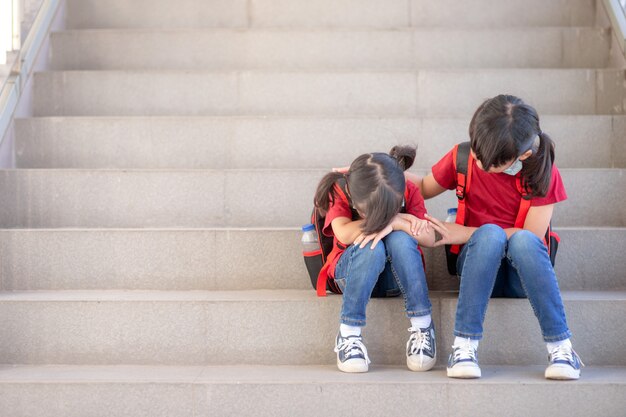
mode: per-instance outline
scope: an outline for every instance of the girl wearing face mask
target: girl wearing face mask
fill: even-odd
[[[549,362],[544,376],[549,379],[579,379],[581,362],[570,342],[571,333],[568,327],[557,281],[544,240],[553,212],[554,204],[567,198],[560,174],[554,163],[554,143],[541,129],[536,111],[517,97],[500,95],[484,102],[475,112],[469,128],[472,177],[471,188],[465,195],[465,224],[447,223],[428,217],[433,227],[442,237],[435,245],[461,245],[457,263],[460,286],[454,331],[455,339],[447,370],[448,376],[458,378],[477,378],[481,376],[477,353],[479,341],[483,336],[483,323],[489,297],[507,297],[528,298],[538,319],[549,354]],[[458,186],[452,150],[433,166],[432,173],[422,179],[421,190],[426,199]],[[521,200],[518,184],[522,184],[531,199],[530,207],[521,228],[514,228]]]

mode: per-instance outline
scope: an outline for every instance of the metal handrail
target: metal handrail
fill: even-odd
[[[603,0],[613,28],[616,34],[617,39],[623,53],[626,57],[626,0]]]
[[[0,144],[1,144],[10,126],[13,115],[17,107],[18,102],[24,87],[32,75],[33,70],[37,56],[48,35],[52,22],[63,0],[45,0],[39,10],[25,41],[21,46],[19,53],[12,64],[10,73],[3,85],[0,91]]]

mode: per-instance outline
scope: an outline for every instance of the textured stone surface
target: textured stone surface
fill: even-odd
[[[91,0],[68,0],[67,26],[72,28],[145,27],[168,27],[172,28],[193,27],[239,27],[246,26],[248,22],[246,0],[181,0],[176,3],[160,0],[137,0],[130,2],[123,0],[109,0],[105,1]]]
[[[542,376],[544,367],[483,367],[483,379],[468,381],[448,379],[441,368],[425,373],[411,373],[404,368],[374,366],[368,374],[353,375],[343,374],[329,366],[260,367],[256,366],[214,367],[31,367],[1,368],[0,381],[4,395],[0,399],[0,407],[12,416],[21,417],[43,414],[50,417],[115,415],[150,416],[294,416],[344,416],[356,412],[364,416],[399,416],[414,413],[416,409],[435,417],[501,415],[514,416],[541,415],[545,412],[584,417],[596,413],[609,417],[621,417],[626,403],[622,394],[626,377],[624,368],[586,368],[580,381],[573,383],[546,381]],[[493,401],[494,394],[508,401]]]
[[[411,0],[412,24],[417,26],[450,27],[508,27],[569,26],[592,26],[594,22],[595,0],[576,0],[572,1],[556,0],[545,1],[541,0],[533,0],[522,2],[514,1],[484,0],[469,2],[459,2],[452,0],[443,0],[435,2],[427,0]]]
[[[203,117],[61,117],[16,119],[16,153],[18,168],[156,168],[214,169],[237,168],[327,168],[346,165],[359,154],[375,151],[387,152],[395,144],[417,144],[418,150],[414,167],[427,170],[457,143],[468,139],[469,116],[462,118],[381,118]],[[550,135],[556,144],[557,165],[561,168],[597,168],[626,167],[623,145],[626,141],[626,116],[546,116],[541,118],[542,129]]]
[[[363,70],[351,72],[284,72],[262,71],[253,72],[159,71],[78,71],[44,72],[35,74],[35,116],[86,115],[287,115],[403,115],[468,116],[484,99],[504,92],[526,98],[542,114],[609,114],[623,112],[623,71],[582,69],[495,69],[491,70],[438,70],[376,72]]]
[[[302,0],[254,0],[250,1],[198,0],[183,0],[174,7],[172,3],[164,0],[152,1],[145,0],[129,2],[122,0],[110,0],[106,2],[94,0],[70,0],[67,26],[74,28],[181,27],[205,28],[210,27],[370,27],[384,28],[413,26],[424,27],[486,27],[593,26],[595,13],[595,0],[534,0],[521,3],[514,0],[484,0],[461,3],[448,0],[433,3],[427,0],[320,0],[313,2]]]
[[[225,290],[260,289],[307,289],[312,287],[308,281],[301,256],[300,234],[294,230],[121,230],[91,229],[83,230],[0,231],[0,264],[1,288],[6,291],[24,290],[85,289]]]
[[[215,70],[286,69],[303,70],[358,69],[483,68],[601,68],[607,65],[610,42],[610,31],[600,28],[529,28],[498,30],[397,30],[311,30],[259,29],[246,31],[240,30],[185,30],[171,31],[121,30],[115,31],[87,30],[52,33],[52,68],[59,70],[158,70],[211,69]],[[125,47],[125,59],[119,60],[119,44]]]
[[[104,229],[70,230],[31,230],[0,230],[0,288],[5,291],[94,289],[205,290],[285,289],[311,290],[311,284],[302,260],[299,229],[258,229],[108,230]],[[557,257],[556,270],[561,290],[626,290],[626,258],[622,256],[626,229],[594,229],[566,228],[557,230],[562,240]],[[443,249],[425,249],[426,267],[429,289],[437,291],[457,291],[459,280],[447,273]],[[585,248],[583,257],[580,248]]]
[[[313,170],[228,170],[224,171],[186,170],[6,170],[0,172],[0,193],[8,198],[0,208],[0,226],[7,228],[98,227],[294,227],[307,222],[310,217],[314,192],[319,181],[327,171]],[[626,225],[626,209],[622,203],[622,195],[613,191],[626,188],[626,177],[621,169],[563,169],[561,173],[565,187],[569,192],[569,199],[557,205],[553,218],[553,226],[563,227],[604,226],[621,227]],[[450,192],[427,201],[426,207],[434,217],[444,218],[447,208],[456,206],[456,197]]]
[[[20,293],[1,293],[0,298],[0,363],[61,364],[161,364],[165,365],[242,364],[282,365],[297,364],[333,364],[336,359],[332,349],[338,326],[341,296],[318,298],[313,291],[281,291],[205,292],[200,291],[170,292],[118,291],[98,292],[68,291]],[[622,354],[626,346],[621,336],[626,330],[626,323],[613,320],[626,314],[626,291],[607,292],[564,292],[563,297],[570,326],[574,334],[574,344],[584,361],[596,366],[626,366]],[[546,350],[527,299],[493,299],[490,303],[485,324],[485,337],[480,348],[480,359],[483,364],[513,365],[546,364]],[[375,364],[404,364],[408,322],[404,315],[402,299],[372,299],[368,309],[368,322],[363,334],[372,360]],[[444,364],[451,345],[456,298],[432,292],[433,313],[440,346],[439,363]]]

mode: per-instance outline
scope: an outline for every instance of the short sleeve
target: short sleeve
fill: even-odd
[[[432,173],[435,180],[441,187],[451,190],[456,188],[456,170],[454,166],[453,153],[454,150],[452,149],[437,162],[432,168]]]
[[[325,218],[325,222],[323,230],[323,234],[330,237],[334,235],[331,224],[334,219],[340,217],[352,218],[352,212],[347,200],[338,195],[331,204],[329,208]]]
[[[407,201],[405,202],[406,206],[406,212],[415,216],[421,219],[424,219],[427,212],[425,206],[424,200],[422,195],[418,186],[411,182],[407,182]]]
[[[550,185],[547,193],[545,197],[535,198],[531,199],[531,206],[540,206],[552,204],[562,201],[566,200],[567,196],[565,188],[559,171],[557,167],[553,165],[552,169]]]

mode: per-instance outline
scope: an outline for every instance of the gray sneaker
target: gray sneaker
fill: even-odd
[[[572,380],[579,379],[581,370],[584,366],[577,353],[573,350],[571,346],[566,345],[562,345],[552,350],[548,357],[549,365],[546,369],[545,374],[545,378],[549,379],[566,380]]]
[[[410,370],[415,371],[427,371],[433,368],[436,362],[436,343],[434,326],[432,322],[427,329],[416,328],[412,327],[407,330],[412,333],[411,334],[407,343],[406,347],[407,365]]]
[[[340,333],[338,333],[334,350],[337,354],[337,365],[340,371],[354,373],[368,372],[368,366],[370,362],[365,345],[363,344],[361,336],[354,336],[342,337]]]
[[[478,362],[477,350],[470,344],[470,339],[466,339],[461,345],[456,346],[452,346],[453,351],[450,355],[447,367],[447,376],[454,378],[481,378],[481,371]]]

